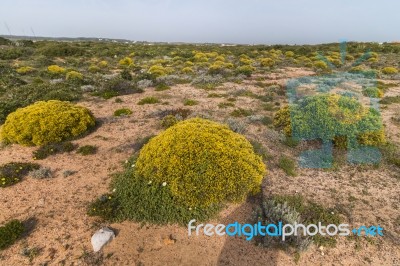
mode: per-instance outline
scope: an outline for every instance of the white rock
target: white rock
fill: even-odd
[[[113,239],[115,238],[115,236],[114,232],[110,229],[105,227],[99,230],[93,235],[91,239],[91,243],[93,247],[94,252],[96,252],[100,251],[102,247],[108,243]]]

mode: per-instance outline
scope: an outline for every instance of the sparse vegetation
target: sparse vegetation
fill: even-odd
[[[27,176],[28,173],[33,170],[38,169],[39,169],[40,165],[31,163],[27,163],[11,162],[13,163],[8,163],[4,165],[0,166],[0,188],[2,187],[6,187],[11,186],[21,181],[23,177]]]
[[[3,250],[14,244],[21,237],[25,230],[24,225],[18,220],[12,220],[1,226],[0,227],[0,250]]]

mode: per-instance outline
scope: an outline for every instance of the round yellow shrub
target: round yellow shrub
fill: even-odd
[[[390,75],[397,74],[398,72],[398,70],[394,67],[386,67],[382,69],[382,73]]]
[[[25,67],[21,67],[16,70],[17,73],[23,75],[30,73],[36,70],[32,67],[28,66],[23,66]]]
[[[243,200],[248,193],[254,193],[258,191],[262,180],[266,172],[266,168],[260,156],[256,155],[251,144],[243,136],[232,131],[225,125],[199,118],[195,118],[180,122],[150,140],[141,150],[136,164],[136,172],[150,182],[155,182],[169,189],[176,198],[187,206],[196,207],[207,207],[213,204],[229,201],[237,202]]]
[[[57,65],[51,65],[50,67],[49,65],[47,69],[50,74],[57,75],[62,74],[66,72],[66,69]]]
[[[27,107],[18,109],[14,112],[8,115],[5,122],[0,131],[0,140],[10,143],[17,143],[23,145],[44,145],[44,144],[60,142],[80,135],[95,125],[95,120],[89,110],[83,107],[77,106],[72,103],[54,100],[48,101],[40,101]]]
[[[76,71],[71,71],[66,74],[66,79],[69,80],[78,81],[83,80],[83,74],[80,73]]]

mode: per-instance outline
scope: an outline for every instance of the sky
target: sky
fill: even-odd
[[[273,44],[311,44],[344,41],[366,41],[383,42],[400,41],[400,1],[394,0],[240,0],[236,0],[0,0],[0,34],[9,35],[8,27],[12,35],[31,35],[50,37],[84,37],[115,38],[139,41],[185,42],[206,43]]]

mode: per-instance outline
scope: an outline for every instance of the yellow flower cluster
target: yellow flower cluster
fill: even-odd
[[[13,113],[9,114],[0,132],[0,140],[7,142],[16,143],[23,145],[43,145],[49,143],[54,143],[63,141],[77,136],[83,133],[95,125],[95,120],[89,110],[83,107],[77,106],[70,103],[56,100],[51,100],[46,102],[40,101],[27,107],[19,109]]]
[[[258,191],[262,180],[266,172],[266,168],[260,156],[255,154],[252,146],[243,136],[232,131],[226,126],[205,119],[195,118],[178,123],[152,139],[142,148],[136,164],[137,173],[151,182],[162,185],[171,190],[172,194],[185,204],[194,207],[204,207],[226,201],[240,202],[250,192],[254,193]]]

